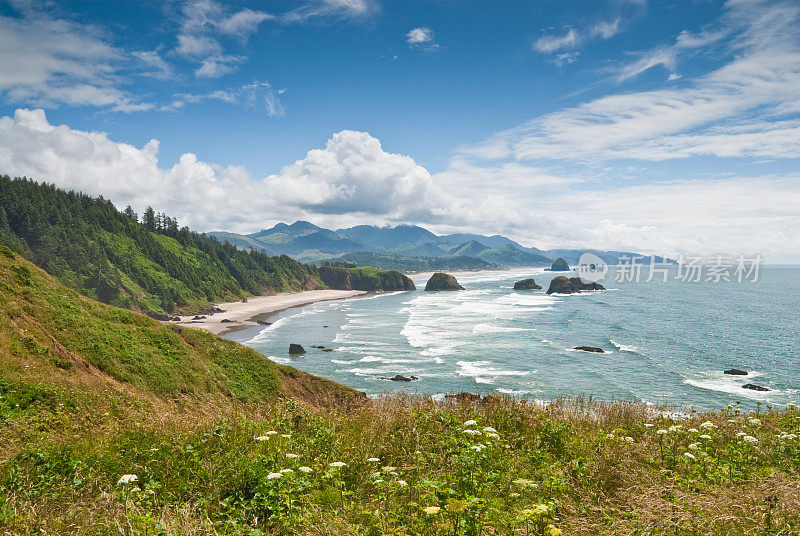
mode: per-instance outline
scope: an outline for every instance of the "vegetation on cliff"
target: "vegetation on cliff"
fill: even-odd
[[[196,329],[164,326],[139,314],[95,302],[69,289],[5,248],[0,253],[0,366],[0,534],[319,534],[322,526],[330,534],[526,535],[595,534],[794,534],[800,526],[800,413],[795,409],[744,414],[734,403],[717,413],[675,415],[634,403],[599,404],[584,400],[555,401],[548,406],[500,398],[460,398],[445,403],[399,396],[370,401],[346,388],[275,363],[251,350]]]
[[[59,279],[67,286],[100,301],[140,311],[172,311],[198,309],[216,301],[231,301],[245,296],[320,287],[315,270],[286,256],[270,257],[263,253],[242,250],[179,226],[177,220],[148,209],[140,218],[129,208],[120,213],[110,201],[60,189],[43,183],[0,176],[0,243],[21,254]]]
[[[390,271],[378,269],[371,266],[363,266],[359,267],[352,265],[340,263],[325,263],[318,270],[320,278],[326,285],[333,289],[375,291],[401,291],[416,290],[415,285],[411,279],[397,271]]]

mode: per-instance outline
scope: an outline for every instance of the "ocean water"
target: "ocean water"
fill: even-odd
[[[546,290],[554,275],[539,268],[455,274],[466,291],[428,293],[423,291],[392,293],[314,304],[285,311],[273,318],[273,325],[235,332],[228,336],[278,361],[372,394],[401,390],[440,397],[455,392],[501,393],[522,398],[547,400],[559,395],[591,395],[602,400],[623,399],[717,410],[733,400],[752,407],[757,403],[780,405],[800,398],[800,267],[762,266],[758,282],[689,283],[675,279],[676,268],[671,268],[667,282],[616,282],[614,267],[602,283],[610,290],[548,296],[542,291],[513,291],[513,282],[531,276]],[[308,354],[290,358],[287,348],[291,342],[303,344]],[[382,379],[397,374],[418,376],[417,382],[395,382]],[[599,346],[607,352],[602,354],[574,351],[574,346]],[[768,393],[742,389],[744,383],[754,383],[772,389]],[[747,369],[749,376],[729,376],[721,372],[729,368]],[[418,288],[424,288],[427,276],[413,278]],[[324,345],[335,350],[326,353],[310,345]]]

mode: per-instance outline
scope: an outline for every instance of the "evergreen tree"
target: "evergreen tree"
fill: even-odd
[[[134,211],[130,205],[129,205],[125,208],[124,213],[125,215],[132,220],[138,222],[138,216],[135,211]]]
[[[145,210],[143,215],[142,222],[146,229],[152,231],[156,231],[156,216],[154,211],[150,205]]]

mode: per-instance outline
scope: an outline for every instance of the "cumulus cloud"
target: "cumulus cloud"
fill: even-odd
[[[0,93],[12,102],[51,106],[63,105],[105,107],[117,111],[128,112],[153,108],[152,104],[141,102],[120,88],[120,65],[126,57],[126,53],[109,44],[103,33],[95,27],[52,16],[21,3],[17,17],[0,16]]]
[[[197,229],[205,231],[215,229],[250,230],[268,218],[293,219],[315,215],[367,215],[387,221],[435,221],[454,211],[452,203],[433,182],[428,171],[409,157],[384,151],[377,139],[364,132],[343,131],[334,135],[323,148],[309,151],[306,157],[263,179],[253,178],[243,167],[218,165],[200,160],[193,153],[184,154],[172,167],[163,167],[158,158],[159,141],[153,140],[141,147],[111,140],[105,133],[80,131],[67,126],[50,124],[43,110],[20,109],[11,117],[0,117],[0,172],[16,176],[27,176],[51,182],[59,186],[104,196],[123,206],[129,203],[139,210],[148,205],[164,210]]]

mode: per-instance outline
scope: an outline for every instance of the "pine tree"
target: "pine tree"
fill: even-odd
[[[138,216],[135,211],[134,211],[130,205],[129,205],[124,209],[124,214],[132,220],[138,222]]]
[[[143,225],[149,230],[152,231],[156,230],[156,216],[154,211],[152,207],[148,206],[145,211],[143,215],[142,221]]]

